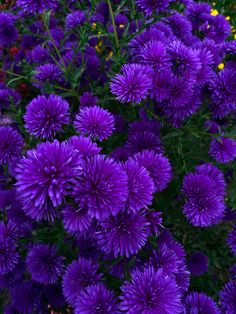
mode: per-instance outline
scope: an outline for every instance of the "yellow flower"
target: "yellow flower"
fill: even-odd
[[[219,71],[220,70],[223,70],[225,66],[224,63],[220,63],[218,66]]]

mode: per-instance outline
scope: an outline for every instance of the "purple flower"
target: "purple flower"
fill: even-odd
[[[81,108],[79,114],[77,114],[75,120],[74,124],[77,131],[81,133],[83,135],[87,135],[93,138],[97,138],[101,141],[106,139],[110,137],[112,134],[114,130],[114,118],[112,114],[108,112],[108,110],[101,108],[97,106],[92,106],[94,107],[85,107]]]
[[[25,12],[30,13],[41,13],[45,10],[54,10],[57,8],[58,4],[58,0],[54,0],[50,1],[46,0],[17,0],[17,6]]]
[[[95,217],[100,220],[107,218],[110,214],[115,215],[121,210],[125,209],[128,193],[128,179],[126,173],[122,169],[121,165],[115,162],[113,159],[107,158],[101,155],[98,155],[87,159],[83,166],[83,170],[79,181],[73,190],[76,198],[80,203],[82,207],[88,208],[88,213],[93,217]]]
[[[187,217],[190,222],[195,226],[206,227],[219,222],[223,218],[225,207],[223,196],[219,194],[219,189],[215,188],[217,185],[217,179],[215,180],[210,176],[208,175],[207,170],[204,174],[204,169],[200,168],[201,172],[195,173],[190,173],[185,176],[183,186],[183,190],[187,200],[184,206],[184,213]]]
[[[27,281],[21,282],[14,286],[11,290],[11,297],[13,306],[15,310],[19,311],[19,313],[24,313],[26,314],[33,313],[35,310],[37,313],[37,309],[40,303],[40,291],[33,281],[29,280]]]
[[[125,163],[124,168],[127,174],[128,178],[128,187],[129,191],[127,203],[127,211],[137,211],[143,208],[145,208],[152,203],[154,189],[154,185],[153,181],[150,177],[148,172],[145,167],[140,167],[138,162],[131,159]]]
[[[168,7],[171,0],[157,0],[159,1],[153,0],[136,0],[137,5],[141,8],[140,9],[144,10],[145,14],[149,16],[150,15],[154,12],[158,13],[166,11],[166,10]]]
[[[2,12],[1,14],[0,12],[0,45],[7,47],[9,47],[12,45],[13,45],[17,38],[17,32],[16,28],[14,24],[15,20],[15,16],[11,14],[6,12]]]
[[[62,212],[63,216],[63,222],[65,230],[72,234],[81,233],[85,231],[90,227],[91,223],[91,219],[86,209],[82,208],[78,205],[67,205],[63,210]]]
[[[83,158],[90,157],[100,154],[101,148],[97,146],[97,144],[92,142],[90,138],[85,137],[81,136],[72,136],[69,140],[68,142],[73,148],[75,150],[83,156]]]
[[[23,139],[19,132],[13,129],[12,127],[8,126],[4,126],[0,127],[0,164],[4,164],[9,162],[16,158],[20,155],[21,150],[23,146]]]
[[[206,120],[204,124],[204,128],[210,133],[212,134],[216,134],[220,132],[221,129],[219,124],[217,122],[210,120]]]
[[[80,25],[85,21],[85,15],[83,11],[78,10],[71,13],[67,14],[65,21],[65,27],[67,31],[68,31],[72,30],[76,28]]]
[[[167,186],[171,179],[172,175],[172,170],[168,158],[160,154],[156,154],[154,151],[150,150],[151,151],[147,150],[142,152],[135,155],[134,158],[140,165],[141,166],[145,167],[149,173],[150,177],[154,180],[155,190],[158,192],[163,191]]]
[[[98,273],[97,275],[98,267],[96,264],[89,260],[83,258],[79,258],[77,261],[75,260],[68,266],[63,277],[62,285],[63,289],[63,293],[68,303],[75,307],[76,302],[82,290],[91,285],[93,285],[99,282],[101,277]]]
[[[10,237],[4,236],[1,231],[0,236],[0,275],[4,275],[12,271],[15,267],[18,262],[19,258],[19,254],[17,251],[15,241]]]
[[[98,242],[102,249],[107,253],[112,253],[115,257],[120,256],[124,256],[128,257],[131,255],[135,254],[144,246],[147,241],[147,234],[146,230],[147,222],[145,218],[142,214],[136,213],[121,213],[116,216],[112,217],[111,215],[107,220],[100,222],[102,229],[98,233]]]
[[[234,69],[230,69],[224,68],[226,69],[221,70],[214,79],[210,81],[211,99],[212,101],[211,108],[215,116],[221,118],[232,112],[236,107],[236,72]]]
[[[41,89],[46,83],[49,84],[57,84],[62,82],[62,73],[60,69],[57,65],[49,63],[47,64],[41,65],[35,68],[35,73],[33,77],[34,80],[35,78],[35,82],[33,83],[37,88]]]
[[[210,156],[220,163],[228,163],[234,160],[236,156],[236,142],[234,139],[228,138],[220,137],[218,138],[214,138],[211,140],[209,152]]]
[[[17,105],[19,102],[21,98],[19,94],[14,90],[9,88],[2,87],[2,89],[0,86],[0,108],[9,108],[11,104]]]
[[[220,293],[220,297],[221,307],[223,311],[223,313],[228,314],[232,314],[236,313],[236,306],[235,302],[236,290],[236,282],[233,280],[231,280],[226,284],[225,285]]]
[[[129,156],[132,156],[137,153],[141,153],[143,151],[148,150],[152,150],[156,152],[157,153],[162,153],[163,149],[161,144],[160,135],[152,132],[148,130],[144,131],[142,131],[131,133],[128,137],[127,141],[124,147],[126,151]]]
[[[80,165],[81,161],[77,153],[71,150],[71,148],[68,144],[55,141],[53,143],[45,142],[47,143],[38,144],[36,148],[27,152],[27,156],[20,161],[16,169],[17,191],[23,204],[23,208],[27,215],[37,220],[46,219],[52,221],[56,214],[55,207],[56,207],[62,204],[64,197],[75,183],[75,179],[78,175],[81,169]]]
[[[49,95],[49,97],[43,96],[39,96],[35,98],[28,104],[24,118],[26,123],[26,128],[29,132],[31,134],[44,139],[52,139],[55,135],[57,131],[62,131],[62,124],[69,124],[69,105],[67,101],[63,100],[60,96],[54,95]]]
[[[170,63],[169,58],[166,52],[166,46],[160,41],[149,41],[141,48],[139,53],[140,57],[140,62],[154,67],[155,69],[159,71],[164,69],[168,67]]]
[[[116,97],[120,102],[125,103],[130,102],[139,103],[143,100],[147,98],[149,91],[151,88],[152,81],[150,71],[150,69],[146,66],[138,64],[127,64],[122,67],[122,74],[118,74],[112,79],[111,84],[111,91]]]
[[[205,294],[206,293],[200,292],[192,292],[187,295],[187,296],[184,301],[184,309],[183,313],[186,314],[195,313],[199,313],[220,314],[220,312],[218,308],[216,303],[213,301],[214,300]]]
[[[120,312],[115,298],[112,292],[107,289],[103,284],[96,284],[98,285],[93,285],[88,287],[80,293],[76,302],[75,310],[75,314],[95,314],[99,313],[108,314],[119,314]]]
[[[234,255],[236,255],[236,225],[233,225],[233,227],[231,231],[229,233],[227,239],[227,243]]]
[[[33,248],[29,250],[26,260],[26,264],[33,280],[46,285],[55,283],[60,275],[62,274],[64,263],[64,258],[57,255],[56,247],[46,244],[36,244]]]
[[[91,93],[85,92],[84,92],[82,96],[81,95],[79,99],[80,103],[80,106],[83,107],[96,106],[97,104],[97,99],[98,101],[97,97],[93,96]]]
[[[33,63],[37,63],[42,64],[40,63],[45,63],[45,61],[49,61],[49,57],[50,53],[49,49],[45,48],[40,45],[37,46],[31,50],[30,55],[30,59]]]
[[[121,310],[122,310],[129,314],[146,313],[170,314],[181,313],[182,307],[180,297],[181,299],[181,294],[179,289],[174,279],[168,276],[160,269],[156,271],[152,268],[147,268],[142,272],[138,270],[133,272],[131,282],[125,282],[121,288],[122,292],[121,301]]]
[[[194,252],[190,257],[190,258],[188,262],[188,266],[191,273],[192,274],[196,276],[199,276],[207,272],[208,268],[208,257],[202,252]]]

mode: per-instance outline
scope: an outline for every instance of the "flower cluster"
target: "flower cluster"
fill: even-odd
[[[5,6],[0,14],[0,286],[3,295],[0,313],[31,314],[35,313],[116,314],[159,314],[236,313],[236,265],[232,263],[236,252],[236,225],[231,223],[236,219],[235,212],[236,145],[235,132],[236,92],[236,41],[231,39],[235,31],[229,20],[209,4],[192,0],[81,1],[41,0],[16,0]]]

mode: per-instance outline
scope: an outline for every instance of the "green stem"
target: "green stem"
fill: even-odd
[[[109,10],[112,22],[114,33],[116,45],[119,50],[119,43],[117,31],[115,22],[114,15],[111,4],[110,0],[106,0],[108,1]]]

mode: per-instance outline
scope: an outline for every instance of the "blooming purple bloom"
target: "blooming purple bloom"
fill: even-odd
[[[12,271],[15,267],[18,262],[19,258],[19,254],[17,251],[16,244],[14,240],[10,237],[4,236],[1,231],[0,236],[0,275],[3,275],[8,273]]]
[[[155,69],[159,71],[164,69],[168,67],[170,63],[169,58],[166,52],[166,46],[160,41],[149,41],[141,48],[139,53],[140,57],[140,62],[154,67]]]
[[[93,285],[88,287],[84,290],[81,293],[78,297],[75,308],[75,314],[95,314],[99,313],[108,314],[119,314],[120,312],[115,298],[112,292],[107,289],[103,284],[96,284],[98,285]]]
[[[116,163],[113,159],[107,158],[101,155],[99,155],[88,158],[83,166],[83,170],[79,181],[74,188],[74,193],[76,198],[80,203],[82,207],[88,208],[88,212],[92,217],[96,217],[99,221],[106,218],[111,214],[116,215],[120,210],[124,210],[128,194],[128,179],[126,174],[120,164]]]
[[[213,300],[213,299],[206,295],[205,293],[201,292],[192,292],[187,295],[187,296],[184,301],[184,309],[183,313],[185,314],[196,313],[203,313],[220,314],[220,312],[217,305]]]
[[[67,14],[65,22],[65,27],[67,31],[70,30],[72,30],[76,28],[80,25],[85,21],[85,15],[83,11],[78,10],[71,13]]]
[[[87,230],[91,224],[91,219],[86,209],[82,208],[78,205],[67,205],[63,210],[62,212],[63,216],[63,222],[65,229],[66,230],[72,234],[77,233],[81,233]]]
[[[236,255],[236,225],[233,225],[233,227],[231,231],[229,233],[227,238],[227,242],[230,248],[234,255]]]
[[[45,10],[54,10],[57,8],[58,4],[58,0],[54,0],[50,1],[46,0],[17,0],[17,6],[25,12],[30,13],[41,13]]]
[[[101,148],[97,146],[97,144],[91,141],[91,139],[86,137],[80,136],[73,136],[69,139],[68,143],[72,146],[74,150],[78,151],[84,158],[89,157],[91,157],[99,154],[101,150]]]
[[[154,12],[158,13],[166,11],[170,2],[172,1],[168,0],[157,0],[159,1],[153,0],[136,0],[137,5],[141,8],[140,9],[144,10],[145,14],[149,16],[150,15]]]
[[[236,158],[236,142],[234,139],[221,137],[219,138],[214,138],[211,140],[209,152],[210,156],[220,163],[228,163],[232,161]]]
[[[98,267],[96,264],[91,261],[84,258],[79,258],[77,261],[75,260],[68,266],[63,277],[62,285],[63,289],[63,293],[68,303],[75,307],[77,299],[82,290],[91,285],[93,285],[99,282],[101,277],[98,273],[97,275]]]
[[[171,166],[168,159],[164,155],[158,154],[151,150],[147,150],[142,152],[135,155],[133,159],[137,160],[140,165],[141,166],[145,167],[149,173],[150,177],[154,180],[155,190],[158,192],[163,191],[167,186],[171,179],[172,175],[172,171]]]
[[[113,79],[111,83],[111,91],[116,97],[120,102],[125,103],[130,102],[139,103],[143,100],[147,98],[149,90],[150,90],[152,81],[151,77],[150,68],[146,66],[138,64],[127,64],[122,67],[122,74],[117,74]]]
[[[8,126],[1,126],[0,129],[0,164],[4,164],[9,162],[16,158],[20,155],[21,150],[23,146],[23,139],[19,132],[13,129],[12,127]]]
[[[145,218],[142,214],[136,213],[121,213],[117,215],[101,222],[102,230],[98,232],[98,242],[102,249],[107,253],[112,253],[115,257],[120,256],[124,256],[129,257],[129,256],[137,253],[145,244],[147,240],[147,234],[146,230],[147,222]]]
[[[108,110],[101,108],[97,106],[92,106],[94,107],[85,107],[81,108],[79,114],[77,114],[75,120],[74,124],[77,131],[83,135],[87,135],[93,138],[97,138],[101,141],[106,139],[110,137],[112,134],[114,130],[114,118],[112,114],[108,112]]]
[[[35,73],[33,77],[33,79],[35,79],[34,85],[38,88],[41,89],[46,83],[49,84],[57,84],[62,82],[62,73],[60,69],[57,65],[50,63],[42,65],[40,65],[35,68]]]
[[[43,96],[39,96],[35,98],[28,104],[24,118],[26,123],[26,128],[30,134],[34,135],[40,138],[51,139],[54,137],[57,131],[62,131],[62,124],[69,124],[69,105],[67,101],[63,100],[60,96],[54,95],[49,95],[49,97]]]
[[[11,46],[16,41],[17,37],[17,31],[15,25],[14,26],[15,19],[14,15],[11,14],[6,12],[1,12],[0,15],[0,45],[7,47]]]
[[[188,266],[191,273],[192,274],[198,276],[199,276],[205,273],[208,269],[208,257],[202,252],[194,252],[190,257],[190,258],[188,262]]]
[[[44,61],[49,61],[49,57],[50,53],[49,49],[45,48],[40,45],[39,45],[32,49],[32,51],[30,53],[30,59],[33,63],[37,63],[41,64],[46,62]]]
[[[64,197],[75,183],[75,180],[81,169],[81,160],[76,152],[72,151],[70,146],[65,143],[59,143],[57,140],[52,143],[46,142],[37,145],[36,149],[33,149],[27,152],[27,156],[20,161],[16,169],[17,189],[19,196],[22,201],[24,210],[29,216],[37,220],[44,219],[51,220],[56,216],[55,207],[56,207],[62,204]]]
[[[190,222],[195,226],[199,226],[204,227],[217,223],[223,218],[225,207],[223,196],[222,194],[220,195],[215,187],[218,183],[213,178],[209,176],[207,172],[201,171],[201,173],[190,173],[185,176],[183,186],[183,191],[187,198],[187,200],[184,206],[184,213],[187,217]]]
[[[154,183],[145,167],[140,167],[138,162],[131,159],[125,163],[124,168],[127,174],[128,178],[128,187],[129,191],[127,203],[127,211],[137,211],[141,209],[146,207],[152,203],[154,188]]]
[[[180,299],[181,295],[180,291],[174,279],[163,273],[162,268],[156,271],[152,268],[147,268],[142,272],[138,270],[133,272],[131,282],[125,282],[121,288],[122,292],[121,299],[121,310],[125,311],[130,314],[143,313],[174,314],[181,313],[182,307]]]
[[[236,311],[235,299],[236,293],[236,283],[234,280],[230,280],[229,282],[225,284],[225,285],[220,293],[220,297],[221,307],[223,311],[223,313],[230,314],[234,314]]]
[[[33,248],[29,250],[26,260],[26,264],[33,280],[46,285],[55,283],[60,275],[61,275],[63,270],[64,258],[57,255],[56,247],[46,244],[36,244]]]

